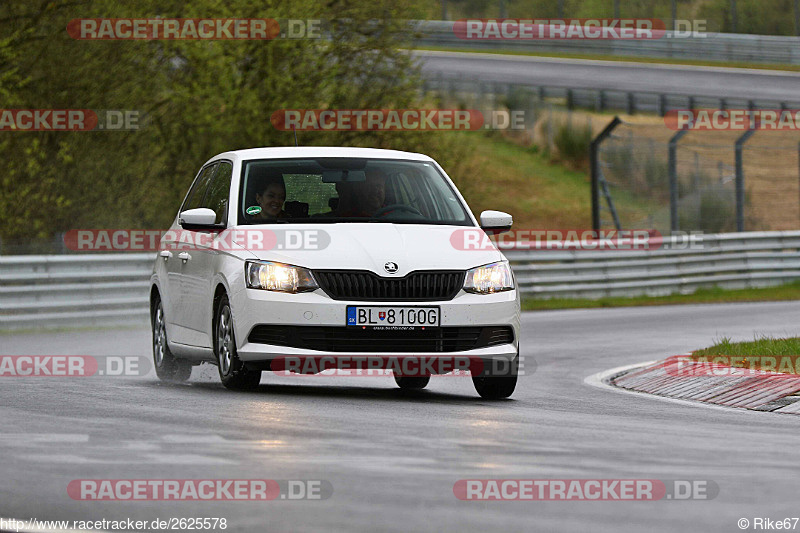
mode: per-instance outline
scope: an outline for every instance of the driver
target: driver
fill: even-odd
[[[384,206],[386,191],[386,175],[379,169],[366,170],[366,180],[362,182],[344,182],[337,184],[337,190],[339,194],[339,204],[336,210],[335,216],[342,217],[371,217]]]

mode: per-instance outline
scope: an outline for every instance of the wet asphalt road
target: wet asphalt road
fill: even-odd
[[[641,62],[623,62],[537,57],[529,56],[448,52],[418,51],[414,53],[421,60],[423,75],[431,76],[459,77],[464,80],[488,82],[528,84],[539,86],[618,90],[682,95],[707,96],[716,98],[755,99],[779,102],[800,102],[800,72],[652,64]]]
[[[215,367],[197,367],[188,385],[160,384],[152,375],[139,378],[0,378],[0,517],[79,520],[186,517],[225,517],[232,531],[368,531],[739,531],[737,519],[758,517],[781,518],[799,516],[796,450],[800,417],[680,405],[645,397],[611,392],[584,384],[584,377],[614,367],[661,358],[709,344],[722,335],[745,340],[757,334],[797,334],[800,302],[545,312],[524,314],[523,355],[536,372],[522,377],[511,401],[489,402],[478,398],[468,378],[434,377],[428,389],[417,393],[400,391],[388,377],[278,377],[266,373],[257,392],[229,393],[218,382]],[[711,501],[600,502],[466,502],[454,498],[453,483],[467,478],[714,480],[720,493]],[[71,500],[65,488],[75,479],[210,479],[328,480],[333,486],[333,496],[323,501],[218,502],[99,502]],[[0,335],[1,355],[149,355],[149,331],[139,329],[13,334]]]

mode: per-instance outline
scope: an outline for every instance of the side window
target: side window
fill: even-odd
[[[202,206],[212,209],[216,214],[215,224],[227,223],[227,214],[232,175],[232,164],[226,161],[222,161],[219,165],[214,180],[209,189]]]
[[[203,207],[203,200],[205,196],[217,165],[216,162],[204,168],[198,176],[189,193],[181,209],[181,212],[199,207]]]

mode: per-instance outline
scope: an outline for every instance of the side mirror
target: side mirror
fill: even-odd
[[[510,230],[513,223],[513,219],[511,215],[507,213],[498,211],[488,210],[482,212],[480,215],[480,223],[481,227],[486,233],[493,234],[498,234]]]
[[[212,210],[208,208],[196,208],[184,211],[179,216],[179,223],[182,228],[190,230],[205,230],[218,229],[218,227],[215,223],[216,219],[216,213]]]

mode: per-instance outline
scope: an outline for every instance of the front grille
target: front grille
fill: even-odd
[[[330,297],[336,300],[389,301],[450,301],[464,285],[465,271],[421,271],[413,272],[402,278],[385,278],[368,271],[342,270],[315,270],[314,275],[320,286]]]
[[[254,327],[248,338],[248,342],[322,351],[359,353],[366,352],[454,352],[510,343],[514,340],[513,328],[506,326],[465,327],[448,327],[407,330],[376,330],[355,328],[324,326],[293,326],[259,325]]]

